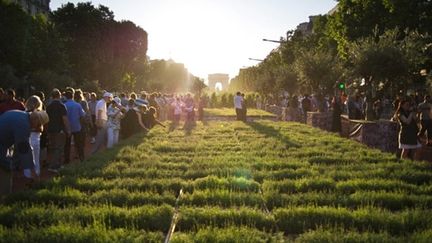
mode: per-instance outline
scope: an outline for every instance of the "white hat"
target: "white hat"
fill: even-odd
[[[147,106],[146,102],[144,101],[146,100],[140,99],[136,99],[134,103],[135,103],[135,105],[140,107],[143,106]]]
[[[105,92],[103,95],[103,97],[109,97],[113,98],[113,94],[108,92]]]
[[[118,97],[116,97],[112,100],[119,105],[121,105],[121,99]]]

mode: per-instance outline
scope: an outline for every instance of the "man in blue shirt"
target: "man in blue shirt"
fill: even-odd
[[[38,111],[30,113],[17,110],[12,110],[4,113],[0,116],[0,162],[1,164],[10,168],[11,158],[7,158],[7,150],[14,145],[14,152],[21,166],[24,170],[24,176],[29,179],[32,179],[31,171],[34,165],[32,149],[29,143],[30,132],[32,128],[39,127],[47,123],[49,119],[45,111]]]
[[[67,100],[65,104],[67,111],[67,116],[69,123],[71,136],[67,136],[64,151],[65,155],[65,159],[64,163],[67,164],[70,162],[70,154],[71,138],[73,137],[76,150],[78,153],[79,158],[81,162],[84,160],[84,144],[85,142],[83,134],[81,131],[82,130],[81,123],[81,119],[84,119],[85,113],[81,105],[73,100],[74,96],[73,90],[69,90],[65,92],[65,97]]]

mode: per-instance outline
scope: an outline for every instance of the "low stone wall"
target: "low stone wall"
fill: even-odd
[[[362,120],[350,120],[347,115],[341,115],[341,130],[340,135],[343,137],[349,138],[364,144],[370,147],[378,149],[385,152],[396,153],[398,150],[398,139],[399,127],[397,123],[389,120],[368,121]],[[333,119],[332,112],[327,112],[323,113],[319,112],[307,112],[307,124],[314,127],[320,128],[327,131],[331,131]],[[432,147],[423,146],[422,148],[418,150],[417,159],[421,160],[432,161]],[[274,106],[267,106],[266,110],[274,114],[280,114],[281,108]]]
[[[345,115],[341,115],[341,130],[340,135],[344,137],[352,139],[371,147],[379,149],[386,152],[396,152],[398,145],[398,128],[397,123],[386,120],[373,121],[357,120],[351,120]],[[332,112],[327,112],[323,113],[317,112],[308,112],[307,117],[307,124],[311,126],[320,128],[327,131],[331,131],[333,119]]]
[[[349,138],[357,141],[366,145],[370,147],[376,148],[386,152],[396,152],[398,148],[398,126],[396,122],[385,120],[374,121],[354,120],[350,120],[350,129]]]
[[[282,107],[274,105],[265,105],[265,111],[269,112],[276,115],[280,116],[282,112]]]
[[[341,130],[340,134],[342,137],[349,138],[351,124],[351,120],[349,119],[347,115],[341,115]]]
[[[307,112],[307,119],[306,123],[311,126],[319,128],[327,131],[331,131],[332,128],[333,116],[332,112]]]

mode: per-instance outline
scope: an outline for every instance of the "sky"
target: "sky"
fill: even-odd
[[[287,31],[295,29],[298,24],[308,21],[311,15],[325,14],[336,5],[336,0],[93,0],[92,2],[95,6],[102,5],[107,6],[114,14],[116,20],[130,20],[144,29],[148,34],[148,50],[147,55],[152,59],[172,59],[176,62],[184,63],[186,68],[194,75],[206,80],[208,75],[212,73],[228,73],[232,79],[238,74],[240,68],[250,67],[259,63],[248,59],[264,59],[270,51],[280,44],[262,41],[263,38],[275,40],[285,37]],[[67,2],[77,3],[83,1],[67,0],[51,0],[50,6],[53,11]]]

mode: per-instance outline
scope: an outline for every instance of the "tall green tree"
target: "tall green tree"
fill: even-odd
[[[397,34],[395,30],[376,37],[375,36],[362,39],[352,43],[349,48],[349,58],[352,62],[354,74],[355,75],[364,79],[365,80],[366,102],[366,120],[375,120],[374,114],[372,111],[372,104],[376,95],[376,91],[380,89],[393,91],[398,90],[402,87],[407,84],[406,80],[409,76],[409,62],[405,52],[403,42],[397,40]]]
[[[9,77],[3,80],[2,86],[17,88],[22,96],[26,92],[31,92],[31,88],[37,89],[48,90],[60,84],[71,81],[66,77],[65,72],[68,68],[67,56],[64,50],[62,39],[55,27],[44,15],[31,16],[24,12],[20,6],[9,2],[0,1],[0,27],[1,31],[0,40],[0,68],[8,75],[2,77]]]
[[[312,92],[317,94],[326,95],[331,95],[335,87],[335,83],[343,77],[343,72],[338,60],[337,57],[328,52],[321,51],[317,50],[313,50],[309,51],[304,51],[301,56],[298,57],[295,63],[295,69],[297,72],[302,85],[305,92]]]
[[[115,21],[113,12],[106,7],[101,5],[96,8],[90,2],[75,5],[71,3],[64,5],[53,13],[51,18],[55,25],[62,35],[66,44],[66,49],[71,66],[70,71],[71,76],[76,80],[78,84],[94,80],[98,80],[101,86],[107,89],[118,89],[125,86],[121,81],[130,81],[129,77],[133,77],[139,65],[145,66],[147,47],[147,33],[141,28],[129,21],[123,21],[119,22]]]
[[[329,17],[329,31],[331,36],[337,41],[340,54],[345,57],[347,56],[347,49],[350,42],[373,35],[375,31],[380,36],[387,30],[398,28],[402,34],[404,30],[413,31],[417,31],[422,34],[431,33],[432,27],[432,2],[428,0],[338,0],[338,9],[335,14]]]

